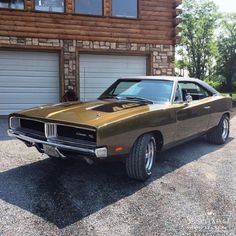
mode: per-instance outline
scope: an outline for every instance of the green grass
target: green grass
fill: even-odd
[[[236,100],[236,92],[233,92],[232,94],[232,98]],[[221,93],[224,95],[229,95],[229,93]]]

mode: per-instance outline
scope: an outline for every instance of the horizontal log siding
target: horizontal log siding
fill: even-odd
[[[175,27],[176,5],[176,0],[140,0],[139,5],[139,20],[111,17],[111,0],[104,0],[104,17],[86,16],[78,15],[74,14],[74,0],[65,0],[65,14],[50,13],[34,12],[34,6],[33,2],[29,0],[25,0],[25,11],[0,9],[0,35],[3,36],[30,37],[60,39],[66,39],[104,41],[147,43],[166,45],[175,44],[176,37],[175,36],[176,31]]]

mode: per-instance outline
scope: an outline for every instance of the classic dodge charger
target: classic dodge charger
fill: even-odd
[[[96,101],[86,102],[73,102],[51,105],[47,105],[11,114],[9,118],[9,127],[8,134],[21,140],[28,146],[34,146],[40,153],[44,153],[53,158],[67,158],[72,157],[85,159],[88,163],[98,160],[105,160],[120,159],[125,161],[126,170],[129,177],[139,180],[145,180],[151,175],[155,159],[159,152],[204,134],[210,143],[217,144],[224,144],[229,136],[230,120],[235,113],[232,98],[223,96],[207,84],[197,79],[170,77],[144,77],[124,78],[118,80],[107,89]]]

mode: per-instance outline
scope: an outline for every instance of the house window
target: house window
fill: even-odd
[[[15,9],[24,9],[24,0],[0,0],[0,8],[4,8]]]
[[[35,10],[39,11],[52,12],[64,12],[64,0],[35,0]]]
[[[124,17],[137,18],[138,16],[138,0],[112,0],[112,16],[119,17]]]
[[[89,15],[93,15],[102,16],[103,14],[103,0],[75,0],[75,13]]]

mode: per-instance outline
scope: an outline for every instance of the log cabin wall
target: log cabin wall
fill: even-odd
[[[80,15],[75,13],[75,5],[74,0],[65,0],[64,13],[52,13],[35,11],[35,4],[33,0],[25,0],[25,5],[24,10],[4,9],[0,7],[0,48],[9,49],[57,51],[60,55],[61,97],[70,87],[77,91],[77,87],[79,83],[79,53],[111,54],[124,55],[146,55],[148,59],[148,65],[147,74],[154,75],[173,75],[175,66],[174,62],[175,46],[177,40],[178,40],[176,27],[180,21],[176,18],[180,12],[176,8],[182,2],[178,0],[138,0],[138,17],[135,19],[131,19],[119,17],[113,17],[111,13],[112,7],[112,0],[103,0],[103,16],[96,16]]]

